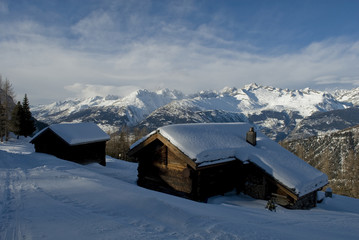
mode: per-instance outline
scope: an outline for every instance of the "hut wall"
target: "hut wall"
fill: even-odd
[[[285,206],[291,209],[309,209],[315,207],[316,207],[317,199],[317,191],[314,191],[299,198],[298,200],[294,201],[294,203],[289,205],[290,206]]]
[[[266,173],[261,169],[254,164],[244,165],[245,177],[243,192],[248,195],[254,198],[259,199],[267,200],[272,199],[278,204],[284,207],[294,209],[307,208],[303,206],[310,206],[313,201],[315,202],[317,200],[312,198],[313,195],[309,194],[301,199],[297,199],[294,193],[292,193],[283,186],[278,183],[274,178]]]
[[[316,191],[310,193],[304,196],[297,198],[295,194],[291,192],[283,186],[279,184],[276,180],[254,164],[244,165],[245,177],[244,188],[243,192],[257,199],[261,199],[268,200],[273,198],[277,204],[290,209],[307,209],[312,208],[316,206],[317,198]]]
[[[105,151],[106,143],[105,141],[101,142],[93,143],[71,146],[51,131],[46,131],[34,141],[35,151],[38,152],[50,154],[62,159],[72,161],[83,164],[94,162],[97,162],[103,165],[107,164],[106,163],[105,158],[106,154]]]
[[[184,155],[176,153],[169,147],[163,144],[160,140],[156,139],[136,153],[135,157],[138,159],[138,185],[151,189],[184,197],[199,201],[205,201],[210,197],[223,194],[234,189],[238,192],[242,192],[255,198],[267,200],[274,198],[278,204],[288,208],[297,209],[302,209],[311,208],[316,206],[316,192],[311,193],[297,199],[296,195],[282,185],[256,165],[252,163],[244,164],[238,160],[199,168],[196,170],[187,165]]]
[[[51,131],[47,130],[40,136],[35,139],[34,143],[35,147],[35,151],[38,152],[45,153],[57,156],[58,157],[63,159],[66,155],[67,149],[66,149],[68,144]]]
[[[139,153],[137,157],[139,159],[138,172],[138,185],[148,188],[186,197],[188,196],[192,189],[192,181],[189,175],[191,170],[184,161],[182,161],[180,156],[176,156],[171,150],[161,142],[157,140],[155,140]]]
[[[265,172],[256,166],[252,164],[245,164],[244,167],[245,177],[243,187],[243,192],[248,195],[254,198],[259,199],[268,199],[271,197],[271,193],[273,190],[274,186],[270,186],[270,184],[267,179],[266,174]]]
[[[103,165],[105,165],[105,157],[106,155],[105,150],[106,146],[106,142],[98,142],[94,143],[91,143],[72,146],[66,146],[64,150],[66,151],[64,158],[65,159],[84,164],[93,162],[97,162]]]
[[[233,161],[224,163],[210,166],[198,170],[196,180],[193,182],[195,191],[192,193],[195,199],[201,201],[206,201],[209,197],[217,195],[221,195],[234,189],[240,189],[239,185],[243,176],[241,169],[241,165],[242,165],[240,161],[235,160]]]

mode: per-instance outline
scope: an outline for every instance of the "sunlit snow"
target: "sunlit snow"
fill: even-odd
[[[357,239],[359,235],[359,200],[336,195],[332,198],[325,198],[316,208],[309,210],[290,210],[278,207],[276,213],[265,209],[266,201],[256,200],[244,195],[229,194],[210,198],[207,204],[197,202],[141,188],[136,185],[137,171],[137,164],[114,159],[107,157],[107,167],[94,164],[85,166],[59,159],[52,156],[33,152],[33,146],[25,140],[18,140],[11,139],[10,143],[0,143],[0,240],[19,239],[76,239],[80,240],[103,239],[271,239]]]
[[[33,141],[35,139],[45,131],[48,129],[52,130],[56,134],[71,146],[80,144],[97,142],[106,141],[110,139],[109,135],[108,135],[95,124],[91,122],[85,122],[81,123],[75,123],[57,124],[53,124],[46,128],[41,131],[33,137]]]

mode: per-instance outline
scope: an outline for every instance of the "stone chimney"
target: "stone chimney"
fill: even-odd
[[[248,132],[247,131],[246,137],[246,141],[252,145],[255,146],[256,144],[256,132],[255,132],[253,127],[252,126]]]

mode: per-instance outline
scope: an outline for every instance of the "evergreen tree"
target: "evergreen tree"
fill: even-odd
[[[36,130],[33,118],[30,110],[29,103],[27,96],[27,94],[25,94],[22,105],[22,114],[20,122],[21,122],[21,128],[20,126],[21,131],[20,135],[22,135],[26,137],[29,136]]]
[[[14,105],[13,100],[15,96],[14,91],[12,85],[8,79],[4,80],[3,82],[0,74],[0,94],[1,92],[0,98],[2,105],[4,109],[4,120],[3,124],[4,130],[4,135],[0,136],[3,141],[3,136],[5,136],[5,141],[9,140],[8,139],[10,128],[10,119],[13,106]]]
[[[4,116],[3,99],[3,83],[2,76],[0,73],[0,134],[1,142],[3,142],[4,133],[5,129]]]
[[[5,132],[5,110],[1,101],[0,99],[0,134],[1,142],[5,141],[4,140]]]
[[[10,127],[12,132],[16,135],[18,139],[22,132],[21,126],[23,113],[23,109],[21,104],[19,100],[17,104],[14,108],[12,113]]]

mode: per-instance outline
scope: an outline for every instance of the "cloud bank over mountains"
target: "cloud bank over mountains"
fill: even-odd
[[[264,6],[253,12],[253,16],[236,17],[230,9],[230,4],[214,9],[215,3],[199,3],[192,1],[169,1],[161,6],[152,1],[144,1],[139,4],[132,1],[91,1],[79,11],[79,3],[67,3],[63,7],[57,0],[52,5],[44,2],[24,10],[25,2],[20,6],[4,1],[0,2],[0,27],[2,34],[0,38],[0,74],[10,79],[19,95],[27,92],[34,103],[46,103],[70,97],[83,97],[112,94],[123,96],[139,88],[154,89],[166,87],[189,93],[205,89],[220,89],[226,86],[241,87],[251,82],[278,87],[295,89],[309,87],[320,89],[333,88],[351,88],[359,85],[359,41],[356,33],[336,35],[310,38],[310,29],[305,31],[301,29],[288,31],[289,26],[284,24],[290,14],[274,16],[280,9],[265,10]],[[298,23],[291,19],[294,28]],[[251,10],[254,6],[243,6]],[[237,10],[241,6],[232,6]],[[64,7],[65,13],[59,11]]]

